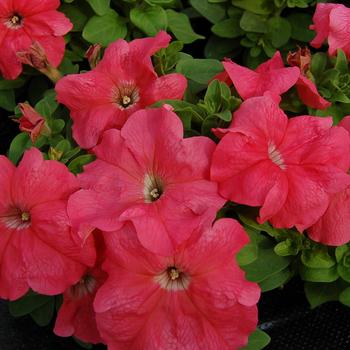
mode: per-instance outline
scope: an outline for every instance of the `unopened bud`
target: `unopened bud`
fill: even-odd
[[[91,45],[85,54],[85,58],[87,58],[89,62],[91,69],[95,68],[101,58],[101,52],[102,46],[99,44],[93,44],[95,45]]]
[[[310,50],[306,47],[302,48],[298,46],[298,50],[294,52],[289,52],[288,56],[287,57],[287,61],[290,66],[296,66],[300,68],[302,74],[305,75],[308,70],[309,70],[311,62],[311,54]]]

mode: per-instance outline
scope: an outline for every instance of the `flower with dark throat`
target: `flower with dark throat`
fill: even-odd
[[[146,248],[161,254],[169,254],[194,233],[200,225],[209,224],[215,219],[216,213],[224,203],[224,199],[220,197],[217,191],[217,184],[209,180],[209,170],[211,158],[216,143],[205,137],[195,137],[183,139],[183,124],[176,114],[164,108],[137,111],[129,118],[121,130],[109,130],[104,133],[101,143],[93,149],[97,159],[85,167],[83,173],[78,176],[82,189],[69,198],[68,212],[74,227],[79,230],[86,224],[104,231],[112,232],[121,228],[125,221],[132,221],[136,228],[139,239]]]
[[[81,240],[72,232],[66,210],[68,196],[78,189],[76,179],[63,164],[55,161],[44,161],[39,150],[33,148],[25,153],[17,169],[6,157],[0,156],[0,298],[14,300],[20,298],[31,288],[33,291],[47,295],[54,295],[62,293],[71,285],[77,283],[88,266],[94,265],[95,259],[95,251],[93,237],[87,239],[83,247],[77,243]]]
[[[138,110],[151,105],[160,100],[167,99],[181,99],[187,86],[187,81],[183,75],[175,73],[158,77],[152,65],[151,56],[160,49],[168,46],[171,37],[164,32],[160,32],[155,38],[135,39],[129,43],[123,40],[118,40],[110,45],[106,50],[102,59],[91,72],[80,74],[68,75],[59,81],[56,87],[58,101],[68,107],[74,122],[73,129],[73,135],[80,147],[88,149],[94,147],[99,141],[104,131],[113,128],[120,129],[131,114]]]
[[[0,3],[0,71],[6,79],[15,79],[22,73],[22,62],[17,53],[27,52],[35,41],[42,47],[46,54],[46,58],[53,67],[57,67],[61,62],[63,58],[65,49],[65,42],[63,36],[71,30],[73,26],[63,13],[56,11],[60,4],[60,0],[24,0],[20,1],[2,0]]]
[[[94,267],[94,268],[86,270],[79,282],[67,289],[63,296],[63,303],[58,313],[55,325],[54,332],[57,336],[68,337],[73,336],[84,342],[94,344],[103,343],[96,325],[96,315],[93,306],[94,299],[99,287],[103,284],[106,279],[106,273],[102,271],[99,267]]]
[[[166,257],[151,253],[140,245],[132,224],[126,224],[121,231],[114,234],[105,234],[107,250],[107,258],[103,267],[109,277],[96,294],[94,305],[98,328],[109,349],[125,350],[130,349],[183,349],[200,350],[204,349],[219,350],[239,349],[246,345],[250,333],[255,329],[257,322],[257,311],[256,304],[260,295],[260,289],[257,284],[246,280],[244,274],[235,261],[235,255],[248,241],[248,237],[238,222],[232,219],[222,219],[215,222],[214,226],[201,230],[199,239],[188,242],[171,255]],[[183,225],[177,228],[182,231]]]

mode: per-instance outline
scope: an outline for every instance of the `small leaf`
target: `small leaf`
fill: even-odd
[[[236,38],[242,35],[243,35],[244,31],[241,28],[239,19],[235,18],[229,18],[215,24],[212,28],[212,32],[220,37],[225,38]]]
[[[259,286],[260,286],[262,292],[264,292],[272,290],[280,287],[287,283],[291,276],[291,271],[287,268],[283,270],[278,272],[259,282]]]
[[[19,133],[12,141],[9,150],[8,156],[11,161],[15,164],[17,164],[20,159],[25,151],[33,146],[30,138],[28,134],[26,133]]]
[[[91,43],[99,43],[104,46],[108,46],[112,42],[119,38],[124,38],[127,33],[127,28],[124,19],[119,16],[114,10],[110,9],[105,15],[101,16],[94,16],[90,18],[88,22],[85,26],[82,34],[84,39]]]
[[[68,167],[71,172],[75,174],[81,173],[83,170],[83,166],[87,164],[92,162],[95,158],[95,156],[88,154],[84,155],[82,155],[76,158],[69,163]]]
[[[43,305],[41,307],[37,308],[30,313],[30,315],[37,324],[42,327],[49,325],[54,315],[55,311],[55,298],[51,297],[49,301]]]
[[[133,8],[130,12],[130,19],[133,24],[140,29],[146,34],[150,36],[154,36],[161,30],[166,30],[168,23],[167,14],[163,8],[159,6],[152,6],[154,7],[142,8]]]
[[[14,90],[10,89],[11,90],[0,90],[0,108],[2,108],[8,111],[12,111],[11,112],[16,108],[15,94]]]
[[[264,332],[259,329],[257,329],[249,336],[248,345],[240,349],[241,350],[260,350],[264,348],[268,345],[271,340],[271,338]]]
[[[175,10],[168,9],[166,11],[168,19],[168,25],[170,30],[172,31],[176,38],[186,44],[189,44],[199,39],[205,39],[205,37],[194,32],[188,17],[185,14],[174,11]]]
[[[266,33],[267,31],[267,25],[266,20],[264,17],[248,11],[245,11],[240,21],[240,27],[245,31],[249,32],[262,33]]]
[[[110,0],[86,0],[90,5],[96,14],[101,15],[99,16],[105,15],[108,11],[110,7]]]
[[[270,40],[272,44],[275,48],[279,48],[284,45],[288,42],[291,36],[291,26],[289,22],[285,19],[280,17],[272,17],[267,21],[268,29],[267,36]]]
[[[196,10],[204,17],[214,24],[216,23],[220,23],[226,16],[226,11],[224,6],[217,4],[212,4],[206,1],[200,0],[190,0],[190,3],[195,10]]]

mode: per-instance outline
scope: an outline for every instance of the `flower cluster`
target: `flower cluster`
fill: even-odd
[[[16,301],[30,291],[49,296],[63,295],[63,302],[58,312],[54,332],[62,337],[73,336],[87,343],[105,343],[110,350],[131,349],[239,349],[245,346],[258,321],[257,305],[260,295],[260,285],[248,280],[236,261],[237,253],[250,242],[249,237],[235,216],[225,217],[225,209],[240,205],[259,207],[258,224],[270,223],[276,229],[293,229],[317,242],[337,246],[349,243],[350,205],[350,115],[334,126],[332,117],[286,115],[280,100],[294,88],[297,97],[310,109],[327,110],[332,105],[317,87],[311,71],[311,51],[305,47],[289,53],[286,68],[280,50],[253,71],[226,58],[222,63],[224,70],[213,80],[222,101],[211,105],[212,114],[230,122],[212,129],[217,138],[198,135],[184,135],[184,123],[171,105],[163,100],[176,100],[187,113],[189,107],[183,99],[188,86],[198,88],[179,73],[157,70],[152,59],[155,53],[168,49],[171,38],[164,30],[153,37],[128,41],[120,39],[109,45],[100,60],[102,46],[94,45],[86,53],[92,70],[62,77],[56,68],[62,60],[65,50],[64,36],[73,26],[62,13],[56,11],[60,4],[58,0],[5,0],[0,5],[0,71],[5,78],[14,79],[20,75],[23,63],[32,66],[55,82],[57,101],[70,116],[73,126],[66,131],[90,160],[76,177],[66,165],[62,157],[65,139],[55,134],[57,127],[48,116],[25,103],[19,104],[19,129],[27,134],[32,147],[25,151],[17,167],[6,157],[0,155],[0,298]],[[350,38],[345,28],[349,20],[349,9],[342,5],[318,3],[312,28],[318,33],[310,44],[318,48],[328,37],[329,55],[336,55],[339,48],[350,56]],[[56,136],[56,148],[44,149],[38,141]],[[209,92],[195,109],[200,119],[203,105],[210,104]],[[219,109],[230,106],[228,114]]]

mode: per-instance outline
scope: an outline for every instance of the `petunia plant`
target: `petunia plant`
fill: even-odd
[[[0,115],[15,131],[8,142],[4,141],[0,158],[0,297],[9,301],[10,312],[17,317],[29,314],[41,326],[52,325],[55,335],[73,338],[84,347],[89,348],[102,343],[110,350],[129,349],[231,349],[260,350],[269,343],[269,336],[259,328],[258,303],[261,293],[282,287],[296,276],[305,282],[305,294],[312,308],[332,299],[350,306],[350,174],[350,36],[347,27],[350,23],[350,9],[346,5],[305,0],[188,0],[3,0],[0,4]]]

